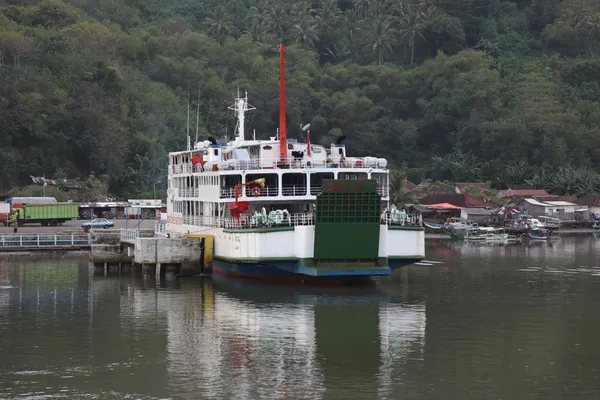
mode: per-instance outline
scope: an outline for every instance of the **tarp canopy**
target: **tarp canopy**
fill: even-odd
[[[430,208],[441,209],[462,209],[463,207],[456,206],[452,204],[448,203],[440,203],[436,204],[430,204],[426,206]]]

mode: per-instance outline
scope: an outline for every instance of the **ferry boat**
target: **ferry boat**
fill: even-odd
[[[309,125],[303,128],[304,142],[287,137],[285,106],[285,72],[284,47],[280,46],[280,115],[278,133],[267,140],[245,139],[245,114],[254,109],[249,103],[247,94],[242,98],[239,93],[231,109],[237,114],[237,129],[235,140],[211,138],[191,144],[188,135],[188,149],[169,153],[166,235],[202,234],[214,236],[213,273],[233,274],[254,278],[271,278],[304,282],[331,281],[342,283],[365,277],[388,275],[395,269],[424,259],[424,230],[417,221],[390,204],[387,160],[375,157],[352,157],[347,155],[343,135],[327,148],[310,142]]]

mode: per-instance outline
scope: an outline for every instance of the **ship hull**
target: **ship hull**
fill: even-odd
[[[314,276],[291,272],[290,269],[296,267],[297,263],[283,261],[277,262],[272,261],[257,263],[237,262],[218,260],[216,258],[213,262],[213,274],[241,279],[256,281],[264,281],[276,283],[291,284],[337,285],[344,285],[367,284],[371,282],[371,275],[338,275]]]
[[[363,284],[372,282],[372,278],[378,276],[388,276],[395,270],[422,260],[419,258],[413,259],[389,259],[389,268],[380,268],[370,271],[365,269],[355,270],[350,274],[346,269],[334,270],[329,270],[329,275],[308,275],[304,273],[290,272],[295,269],[303,269],[299,265],[302,261],[295,262],[285,261],[269,261],[252,263],[244,262],[227,261],[215,259],[213,261],[212,273],[216,275],[227,276],[256,281],[264,281],[280,283],[299,284],[336,285],[344,285]]]
[[[189,225],[170,225],[167,230],[180,235],[199,230],[203,233],[214,237],[214,255],[212,259],[212,272],[216,274],[235,276],[259,280],[303,283],[341,283],[361,281],[376,276],[388,276],[395,270],[410,264],[421,261],[424,257],[424,229],[380,226],[378,249],[375,258],[365,259],[350,258],[344,259],[327,259],[315,257],[315,226],[299,226],[286,228],[264,229],[242,229],[200,228]],[[343,243],[338,243],[341,248],[348,247]]]

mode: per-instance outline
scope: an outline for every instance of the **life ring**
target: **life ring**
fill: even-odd
[[[255,197],[256,197],[260,196],[261,192],[260,187],[256,186],[255,186],[251,188],[251,194]]]

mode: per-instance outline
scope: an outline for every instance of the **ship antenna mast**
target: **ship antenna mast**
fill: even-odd
[[[233,106],[227,108],[233,110],[236,112],[238,120],[237,127],[237,140],[244,140],[245,122],[245,112],[256,109],[248,103],[248,95],[245,91],[245,98],[240,97],[239,90]]]

